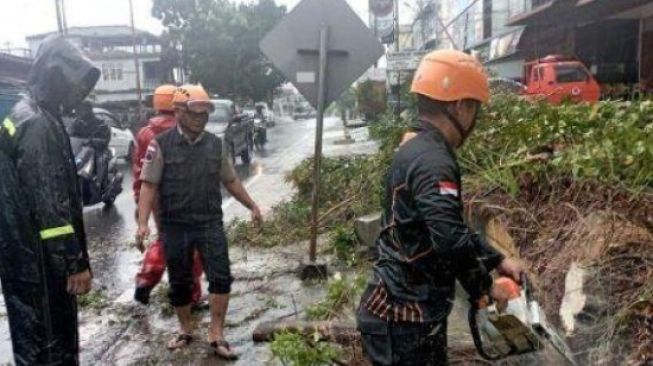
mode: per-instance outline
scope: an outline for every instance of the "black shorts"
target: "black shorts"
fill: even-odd
[[[397,322],[387,322],[370,313],[362,305],[357,313],[358,328],[361,332],[363,349],[365,354],[374,366],[443,366],[448,365],[447,350],[447,324],[446,320],[439,322],[419,323]]]
[[[228,252],[227,240],[221,223],[193,227],[168,225],[162,228],[162,238],[168,271],[169,280],[171,288],[171,302],[176,306],[183,306],[190,303],[190,296],[193,283],[193,261],[195,249],[199,252],[203,265],[205,274],[209,284],[209,293],[216,294],[230,294],[233,279],[230,272],[230,263]]]

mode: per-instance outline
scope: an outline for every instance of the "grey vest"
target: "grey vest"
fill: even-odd
[[[178,132],[177,128],[172,128],[156,138],[163,155],[164,163],[162,178],[159,187],[159,203],[158,214],[160,221],[163,225],[200,225],[222,221],[222,200],[220,186],[222,143],[220,139],[214,135],[206,132],[200,141],[192,145]]]

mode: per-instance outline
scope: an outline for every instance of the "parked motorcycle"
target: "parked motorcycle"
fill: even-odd
[[[257,150],[263,150],[264,146],[267,142],[267,124],[264,118],[256,117],[254,120],[254,130],[253,135],[254,145]]]
[[[75,158],[77,173],[80,183],[84,206],[90,206],[102,202],[106,205],[112,205],[117,197],[122,191],[123,174],[117,170],[117,159],[111,150],[101,146],[106,145],[106,141],[101,139],[71,137],[71,145]]]

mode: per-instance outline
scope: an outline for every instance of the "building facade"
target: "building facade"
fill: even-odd
[[[127,26],[96,26],[92,27],[75,27],[69,28],[66,36],[69,41],[79,47],[95,64],[100,69],[102,74],[94,91],[93,96],[97,103],[116,102],[132,102],[137,100],[136,64],[134,58],[133,38],[131,28]],[[151,94],[156,86],[172,77],[161,61],[162,46],[159,37],[144,31],[136,30],[136,51],[138,58],[138,67],[143,95]],[[52,32],[27,37],[27,42],[32,55],[36,54],[39,46],[46,37],[56,33]]]
[[[526,27],[519,43],[519,52],[529,59],[542,54],[567,54],[574,55],[586,64],[602,85],[608,89],[626,86],[634,91],[653,92],[653,0],[540,0],[525,11],[510,19],[510,24]]]
[[[486,64],[488,68],[498,75],[508,78],[515,79],[520,77],[524,59],[516,55],[516,44],[523,31],[523,26],[508,26],[509,21],[512,17],[525,11],[530,5],[530,0],[430,0],[425,1],[413,24],[413,33],[417,48],[425,50],[448,48],[463,50],[474,54]]]
[[[413,35],[419,49],[456,48],[476,55],[495,76],[517,80],[521,80],[524,62],[554,54],[559,54],[577,57],[588,66],[602,84],[620,84],[637,85],[642,88],[653,88],[653,0],[429,0],[419,11],[413,25]]]

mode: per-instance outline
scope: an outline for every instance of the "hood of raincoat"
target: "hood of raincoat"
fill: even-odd
[[[44,40],[38,50],[28,77],[28,88],[34,100],[41,106],[52,112],[58,112],[61,108],[68,109],[73,107],[86,98],[94,87],[100,76],[100,70],[94,66],[90,60],[84,56],[80,50],[60,36],[50,36]]]

